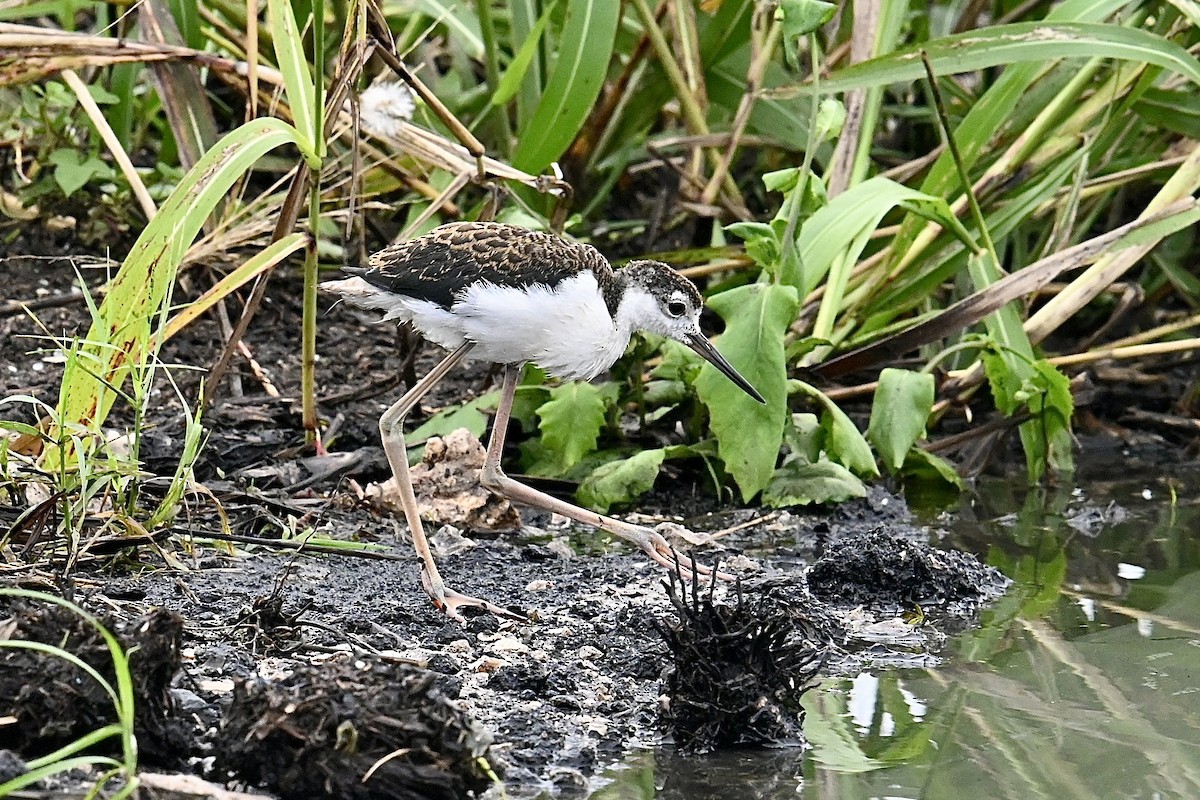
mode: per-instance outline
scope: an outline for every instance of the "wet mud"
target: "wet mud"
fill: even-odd
[[[282,331],[299,330],[297,279],[281,274],[246,341],[253,359],[235,365],[239,386],[204,416],[209,438],[195,473],[207,493],[191,497],[171,529],[151,540],[100,537],[67,569],[53,514],[32,518],[11,490],[0,491],[0,530],[5,531],[0,583],[71,595],[115,631],[154,680],[138,678],[138,705],[163,717],[138,717],[138,737],[146,767],[181,770],[219,785],[282,797],[462,797],[484,789],[501,775],[510,797],[580,796],[602,769],[636,749],[664,745],[693,753],[730,745],[802,744],[800,694],[817,675],[847,674],[867,666],[936,664],[948,632],[969,626],[979,607],[1003,590],[1004,579],[970,557],[924,546],[938,533],[914,525],[903,500],[876,486],[867,498],[830,509],[775,511],[724,508],[697,488],[704,476],[677,475],[643,504],[642,523],[674,522],[713,537],[695,556],[737,580],[670,585],[665,571],[607,537],[528,510],[482,510],[519,528],[513,533],[465,531],[452,523],[430,528],[434,552],[449,586],[526,613],[528,623],[471,615],[465,626],[446,619],[428,601],[402,520],[357,489],[389,477],[378,439],[377,416],[400,392],[406,352],[395,331],[338,306],[321,318],[319,379],[331,457],[316,458],[305,448],[298,412],[299,356]],[[106,700],[81,675],[23,653],[0,668],[0,717],[18,719],[0,729],[1,773],[106,720]],[[27,316],[0,316],[0,394],[25,393],[54,403],[62,363]],[[86,330],[86,308],[71,295],[71,270],[32,260],[6,264],[15,296],[58,299],[39,308],[41,320],[55,334]],[[7,604],[0,613],[0,630],[14,638],[65,643],[104,674],[106,656],[84,625],[29,604]],[[182,439],[181,414],[169,386],[159,388],[139,451],[147,472],[171,475]],[[168,363],[211,364],[220,352],[218,324],[205,319],[171,341],[163,357]],[[491,372],[476,365],[438,386],[415,418],[493,388]],[[88,775],[75,784],[45,783],[33,795],[82,796]],[[184,396],[194,397],[197,377],[179,370]],[[438,354],[417,357],[417,373]],[[113,427],[129,423],[118,407]]]

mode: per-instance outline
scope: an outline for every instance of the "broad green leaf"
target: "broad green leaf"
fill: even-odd
[[[1024,408],[1034,417],[1020,425],[1019,432],[1025,454],[1029,481],[1035,484],[1042,476],[1047,466],[1057,473],[1073,472],[1073,443],[1069,425],[1073,412],[1073,400],[1068,379],[1052,365],[1043,360],[1032,361],[1006,349],[982,351],[980,355],[997,410],[1009,417]]]
[[[1026,381],[1025,390],[1018,394],[1019,399],[1028,392],[1025,402],[1036,417],[1020,427],[1022,441],[1026,449],[1027,463],[1031,483],[1039,480],[1047,466],[1055,475],[1067,475],[1074,471],[1073,449],[1074,445],[1070,427],[1074,406],[1069,379],[1053,365],[1043,359],[1033,362],[1033,376]],[[1030,453],[1036,453],[1040,458],[1033,458]]]
[[[811,463],[801,458],[789,458],[773,475],[763,494],[763,502],[772,507],[779,507],[820,503],[838,503],[854,498],[866,496],[866,488],[860,480],[843,466],[824,459]]]
[[[1108,24],[1037,21],[995,26],[940,38],[846,67],[821,80],[819,84],[796,87],[797,91],[807,93],[818,91],[823,94],[917,80],[926,77],[920,54],[926,52],[937,75],[955,74],[1022,62],[1050,62],[1064,58],[1108,58],[1156,65],[1186,78],[1194,83],[1200,83],[1200,63],[1177,43],[1147,31]]]
[[[208,214],[225,196],[234,182],[249,170],[262,154],[284,144],[298,144],[297,130],[276,118],[263,118],[252,121],[224,136],[185,176],[135,242],[96,313],[78,358],[69,360],[63,378],[57,415],[64,429],[96,429],[108,413],[132,364],[140,363],[156,345],[151,342],[151,324],[159,314],[174,284],[177,268]],[[48,464],[57,466],[58,451],[50,449],[44,458]]]
[[[801,456],[806,461],[815,462],[819,459],[823,442],[823,435],[819,418],[815,414],[804,412],[792,414],[784,434],[785,442],[791,453]]]
[[[1006,416],[1010,416],[1022,405],[1016,397],[1022,386],[1024,378],[1017,359],[1010,353],[988,350],[981,352],[980,356],[997,410]]]
[[[279,69],[283,77],[287,100],[299,138],[301,149],[311,166],[319,168],[319,159],[314,164],[322,138],[315,128],[316,120],[314,110],[315,88],[291,3],[281,0],[268,0],[268,21]]]
[[[49,162],[55,165],[54,178],[65,196],[69,197],[95,177],[110,178],[114,175],[113,169],[99,158],[86,155],[74,149],[62,148],[50,153]]]
[[[580,485],[576,497],[586,507],[605,512],[615,505],[629,503],[652,488],[666,454],[663,448],[641,451],[632,457],[607,463],[594,470]]]
[[[794,65],[798,63],[798,48],[800,39],[815,31],[832,18],[837,9],[836,5],[818,0],[781,0],[775,11],[775,17],[781,24],[785,57],[788,64]]]
[[[746,252],[759,267],[774,274],[778,272],[778,264],[781,254],[780,246],[774,230],[771,226],[765,223],[753,222],[741,222],[731,224],[725,227],[726,232],[730,233],[744,240]]]
[[[766,486],[772,475],[780,449],[786,415],[786,368],[783,345],[784,336],[798,309],[799,299],[795,288],[776,284],[757,283],[720,293],[710,298],[708,305],[726,321],[726,330],[720,338],[720,350],[729,361],[766,399],[766,404],[760,404],[748,396],[711,365],[705,364],[695,382],[697,393],[709,412],[710,426],[718,441],[718,453],[740,490],[743,500],[748,501]]]
[[[89,84],[87,87],[89,93],[95,102],[99,105],[109,105],[117,103],[120,98],[115,94],[109,91],[99,84]]]
[[[847,114],[844,104],[831,96],[822,100],[819,105],[814,127],[815,131],[814,135],[817,142],[836,139],[840,134],[845,123]]]
[[[926,423],[931,412],[935,394],[935,381],[931,374],[888,368],[881,372],[874,396],[869,424],[866,436],[891,472],[897,472],[904,464],[908,453],[916,442],[925,436]]]
[[[819,0],[782,0],[775,12],[776,19],[781,20],[783,36],[791,38],[798,38],[814,31],[832,18],[837,9],[837,5]]]
[[[527,73],[540,46],[544,31],[551,15],[557,6],[557,0],[550,0],[530,32],[514,55],[493,94],[489,103],[494,106],[504,105],[513,98],[522,87]]]
[[[560,476],[594,450],[601,429],[604,423],[607,408],[617,399],[617,388],[615,384],[598,385],[578,381],[565,384],[549,391],[551,399],[538,409],[537,414],[541,421],[541,458],[528,469],[532,475]]]
[[[823,406],[822,425],[825,432],[824,451],[831,460],[846,467],[856,474],[865,477],[877,477],[879,472],[869,445],[854,423],[837,405],[818,389],[802,381],[792,380],[791,386],[816,400]]]
[[[612,52],[621,6],[620,0],[592,0],[568,5],[565,25],[558,43],[558,55],[551,70],[545,91],[528,125],[519,132],[519,141],[513,156],[513,166],[530,173],[539,173],[560,157],[577,135],[592,108],[605,80]]]

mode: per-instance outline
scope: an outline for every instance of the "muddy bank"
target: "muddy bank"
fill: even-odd
[[[698,664],[706,645],[672,655],[662,631],[676,631],[680,614],[664,586],[666,573],[643,557],[586,532],[535,518],[517,535],[472,540],[446,530],[433,537],[448,584],[530,613],[529,624],[473,615],[465,627],[441,617],[421,590],[417,560],[381,561],[252,547],[229,555],[200,542],[177,554],[188,570],[168,570],[148,551],[132,572],[130,563],[78,579],[77,596],[119,618],[135,619],[161,607],[182,618],[181,666],[170,695],[192,736],[186,768],[220,784],[263,785],[283,797],[339,796],[404,797],[403,792],[350,793],[347,773],[361,774],[402,743],[421,742],[420,758],[384,762],[414,781],[429,766],[454,767],[456,778],[422,796],[458,796],[491,780],[474,771],[480,755],[518,798],[548,791],[577,796],[597,772],[632,749],[669,742],[670,723],[692,713],[691,726],[711,725],[714,744],[739,741],[703,710],[738,707],[760,696],[780,701],[746,728],[759,733],[742,741],[786,740],[799,745],[799,712],[787,708],[786,674],[808,680],[818,664],[823,674],[847,674],[865,666],[935,664],[948,632],[969,625],[981,602],[1003,588],[1005,580],[970,559],[924,549],[927,533],[908,524],[902,501],[876,490],[869,499],[820,514],[780,513],[721,537],[701,557],[740,577],[700,591],[703,600],[727,607],[746,606],[733,628],[758,625],[733,674],[725,662]],[[875,552],[909,574],[909,586],[881,585],[874,604],[864,583],[849,603],[835,594],[819,600],[806,589],[805,564],[816,562],[827,577],[851,562],[838,555],[841,541],[856,553]],[[334,504],[316,533],[377,543],[407,555],[390,519]],[[713,532],[747,522],[753,511],[706,517]],[[979,586],[981,593],[947,604],[947,586]],[[765,671],[754,642],[768,641],[779,651]],[[708,682],[717,692],[697,702],[697,686]],[[927,613],[914,625],[911,611],[924,601]],[[413,710],[404,724],[395,722],[398,707]],[[168,765],[148,751],[147,766]],[[393,776],[377,787],[408,785]],[[928,582],[924,598],[916,588],[918,579]],[[735,684],[745,691],[731,703]]]
[[[768,697],[771,707],[752,731],[713,723],[708,744],[794,737],[800,721],[786,677],[819,664],[824,674],[845,674],[870,666],[933,664],[947,636],[970,625],[979,602],[962,602],[913,614],[921,594],[873,598],[870,584],[849,604],[836,587],[820,599],[806,591],[805,569],[849,537],[880,529],[913,544],[928,541],[930,533],[911,524],[903,501],[877,487],[864,499],[830,510],[783,512],[724,508],[704,490],[701,469],[669,475],[641,507],[662,512],[641,522],[671,521],[718,536],[697,557],[740,578],[716,585],[711,603],[736,605],[737,592],[767,626],[693,687],[681,679],[692,656],[676,659],[661,632],[674,630],[680,615],[664,587],[666,572],[606,537],[524,510],[519,534],[463,534],[450,526],[432,534],[436,556],[449,586],[529,614],[528,624],[473,616],[465,627],[447,620],[428,602],[402,521],[366,505],[354,488],[389,476],[378,440],[377,415],[400,393],[409,350],[396,331],[338,306],[321,317],[318,373],[331,457],[315,460],[305,446],[298,413],[298,353],[281,331],[298,330],[300,293],[294,276],[282,272],[246,339],[251,356],[234,363],[235,382],[203,419],[209,437],[195,472],[211,496],[191,497],[173,527],[153,543],[110,535],[92,542],[67,577],[55,518],[23,519],[6,540],[0,580],[73,596],[120,627],[162,608],[184,621],[177,648],[182,670],[168,680],[169,718],[182,722],[190,744],[142,751],[146,768],[184,770],[237,788],[264,782],[278,795],[313,797],[326,789],[348,792],[343,773],[372,767],[399,748],[415,756],[381,763],[412,778],[431,764],[462,766],[446,791],[454,794],[482,785],[466,762],[481,756],[517,798],[549,790],[578,796],[601,769],[632,749],[661,744],[686,707],[698,710],[688,729],[704,729],[713,707],[737,721],[745,704]],[[41,328],[22,314],[0,316],[0,394],[24,393],[54,402],[62,358],[37,338]],[[6,263],[14,297],[46,300],[37,312],[51,332],[72,335],[86,330],[86,313],[65,263],[26,259]],[[182,418],[173,390],[158,386],[139,452],[149,473],[171,475],[181,447]],[[210,365],[220,353],[221,328],[206,318],[170,340],[165,362]],[[493,388],[492,374],[479,366],[456,373],[436,388],[414,420]],[[8,530],[26,508],[12,495],[0,499],[0,528]],[[746,690],[730,699],[703,691],[728,685],[725,669],[737,669]],[[349,545],[389,557],[378,561],[318,551],[317,538],[325,548]],[[699,633],[718,636],[745,624],[720,612]],[[888,580],[930,579],[936,572],[915,573],[911,559]],[[289,717],[296,698],[324,698],[294,721]],[[176,371],[186,398],[195,396],[197,373]],[[275,761],[242,746],[248,738],[271,743]],[[237,541],[219,541],[218,502]],[[906,545],[891,544],[887,558],[923,555]],[[370,717],[383,702],[414,713]],[[439,355],[423,350],[415,360],[418,374]],[[703,635],[689,641],[692,654],[712,651]],[[670,688],[691,699],[673,706],[662,698]],[[284,539],[301,552],[251,542]],[[997,589],[999,580],[976,578],[965,583]],[[763,641],[768,658],[743,658]],[[111,420],[117,428],[130,422],[119,406]],[[102,270],[83,270],[89,284],[99,284]],[[568,495],[573,487],[551,484],[542,487]],[[340,756],[317,759],[317,745]]]

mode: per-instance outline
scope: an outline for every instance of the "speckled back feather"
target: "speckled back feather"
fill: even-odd
[[[595,248],[548,234],[506,224],[490,222],[459,222],[441,226],[418,238],[391,245],[370,257],[368,268],[346,268],[345,272],[362,278],[373,286],[412,298],[429,301],[449,309],[467,287],[483,281],[520,288],[541,284],[552,288],[563,280],[584,271],[594,273],[610,313],[614,315],[621,296],[611,265]]]

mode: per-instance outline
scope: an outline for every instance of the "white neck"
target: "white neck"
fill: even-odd
[[[623,293],[613,321],[617,329],[627,340],[636,331],[643,330],[662,335],[667,335],[663,321],[663,316],[657,300],[649,292],[637,285],[627,286]]]

